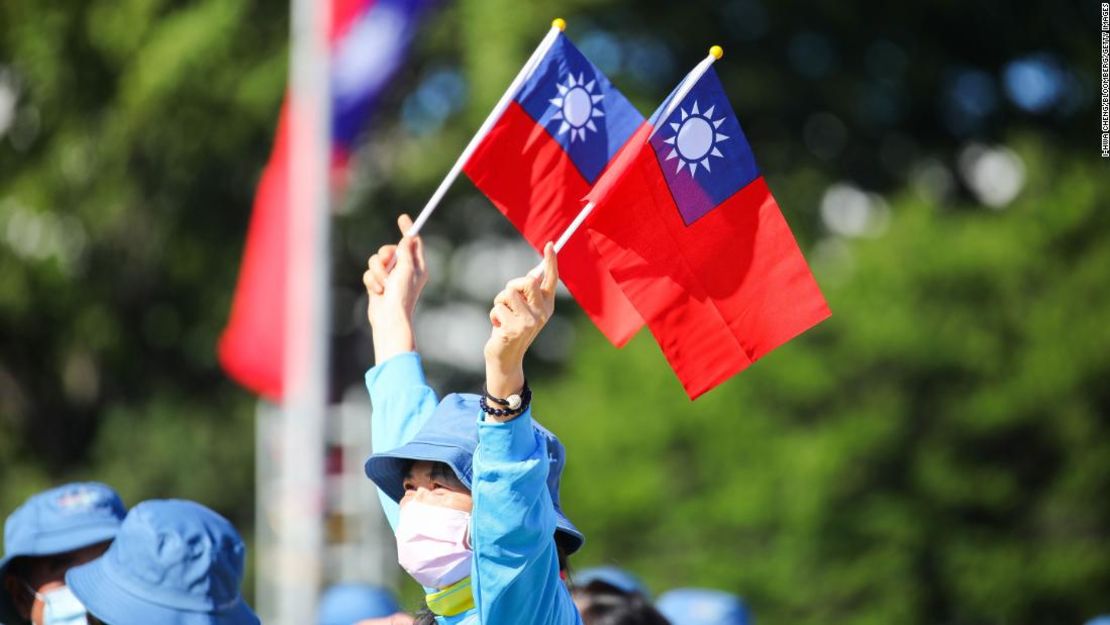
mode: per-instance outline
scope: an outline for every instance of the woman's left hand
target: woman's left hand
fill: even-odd
[[[543,276],[528,275],[509,281],[504,290],[496,296],[490,314],[492,329],[484,350],[486,365],[486,385],[489,393],[498,397],[505,397],[520,392],[524,384],[523,361],[524,355],[553,313],[556,287],[558,280],[558,266],[553,244],[549,243],[544,247]]]

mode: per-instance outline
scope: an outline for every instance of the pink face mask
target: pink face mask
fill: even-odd
[[[413,501],[402,506],[396,533],[399,563],[413,578],[425,587],[443,589],[469,576],[471,571],[472,551],[469,544],[470,513],[449,508],[425,504]]]

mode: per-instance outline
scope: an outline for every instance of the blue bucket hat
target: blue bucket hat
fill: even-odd
[[[651,594],[644,583],[638,577],[623,569],[606,565],[579,570],[573,575],[576,586],[584,587],[596,582],[606,584],[622,592],[629,594],[639,594],[646,598],[650,598]]]
[[[123,521],[116,540],[101,558],[70,570],[66,576],[66,584],[95,617],[112,625],[258,625],[260,621],[241,596],[239,590],[244,571],[245,547],[234,527],[220,515],[197,503],[180,500],[151,500],[136,505]]]
[[[35,494],[7,517],[4,529],[4,557],[0,561],[0,584],[12,560],[21,557],[39,557],[61,554],[112,540],[116,535],[126,511],[120,497],[112,488],[100,483],[70,483]],[[9,594],[0,589],[0,622],[14,625],[27,623],[16,611]]]
[[[400,607],[390,590],[377,586],[350,583],[335,585],[327,589],[322,598],[318,612],[318,625],[350,625],[366,619],[386,617],[401,611]]]
[[[669,591],[660,596],[656,604],[657,609],[671,622],[686,625],[749,625],[751,621],[746,606],[739,597],[723,591],[700,588],[682,588]]]
[[[365,474],[392,499],[399,502],[403,496],[403,481],[407,467],[413,461],[442,462],[451,467],[458,478],[468,489],[472,489],[472,461],[478,442],[477,419],[481,412],[479,395],[454,393],[445,396],[424,426],[410,442],[392,451],[374,454],[365,463]],[[561,510],[559,495],[560,478],[565,464],[565,449],[553,433],[534,421],[534,429],[545,439],[550,463],[547,481],[557,518],[556,533],[562,547],[568,555],[578,551],[584,542],[584,536],[569,520]]]

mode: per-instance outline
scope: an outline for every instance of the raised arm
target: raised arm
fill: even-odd
[[[487,392],[496,397],[505,397],[519,392],[524,386],[523,358],[526,352],[552,315],[554,310],[555,291],[558,281],[557,261],[553,245],[548,243],[544,251],[544,272],[542,276],[529,275],[509,281],[504,289],[495,297],[493,307],[490,312],[491,334],[484,348]],[[492,417],[496,421],[508,421],[514,417]]]
[[[363,277],[368,296],[368,319],[372,329],[375,363],[379,366],[394,356],[415,350],[415,339],[412,322],[414,309],[428,278],[421,237],[402,237],[398,245],[384,245],[368,261],[368,267]],[[406,213],[397,220],[403,235],[413,223]]]
[[[371,325],[376,365],[366,373],[366,382],[372,404],[372,448],[374,452],[391,450],[409,441],[426,421],[438,402],[435,393],[427,384],[416,347],[412,319],[416,304],[428,278],[421,239],[417,237],[403,237],[398,244],[384,246],[370,258],[363,278],[368,296],[368,318]],[[391,526],[396,527],[399,506],[383,493],[378,493]],[[397,222],[403,235],[413,223],[407,215],[402,215]]]
[[[479,426],[479,442],[474,464],[472,534],[475,557],[474,592],[482,623],[503,623],[559,625],[581,623],[576,609],[561,577],[554,539],[556,516],[547,481],[550,464],[546,441],[534,428],[530,408],[514,416],[485,415]],[[545,249],[545,270],[543,278],[526,277],[515,279],[497,296],[490,314],[492,331],[485,348],[487,392],[500,399],[522,392],[524,385],[523,356],[553,312],[558,269],[551,244]]]

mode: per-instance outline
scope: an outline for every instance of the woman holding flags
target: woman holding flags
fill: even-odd
[[[404,238],[371,257],[364,275],[377,365],[366,374],[373,407],[373,453],[365,471],[376,484],[397,539],[400,564],[428,590],[428,605],[437,623],[581,623],[561,576],[566,571],[565,556],[580,548],[583,536],[560,511],[558,486],[564,459],[559,439],[532,421],[529,390],[523,372],[523,356],[552,313],[557,276],[556,255],[581,227],[594,243],[565,256],[568,288],[617,346],[643,323],[649,326],[692,400],[828,316],[829,309],[764,178],[712,65],[724,54],[717,45],[680,83],[649,120],[644,120],[562,34],[565,22],[557,20],[415,221],[399,219]],[[533,244],[558,238],[543,247],[544,262],[527,276],[510,281],[493,302],[491,335],[485,347],[486,385],[483,396],[452,394],[439,403],[424,378],[412,331],[412,311],[427,278],[418,231],[462,169],[514,224],[546,223],[544,232],[521,231]],[[583,296],[604,290],[615,293],[608,308]],[[576,292],[573,274],[591,287]]]
[[[523,356],[553,312],[558,272],[553,246],[545,247],[542,277],[531,275],[511,280],[494,301],[490,314],[491,334],[485,347],[486,383],[483,395],[451,394],[439,401],[425,380],[413,333],[412,313],[428,277],[420,237],[406,235],[397,246],[384,246],[370,259],[363,279],[369,296],[368,315],[372,327],[376,365],[366,374],[373,407],[373,454],[366,463],[366,474],[374,481],[397,540],[399,564],[426,589],[428,611],[418,617],[418,623],[491,625],[501,623],[573,624],[582,623],[565,583],[566,557],[581,547],[584,538],[559,507],[559,481],[564,463],[564,449],[555,436],[532,419],[530,392],[523,371]],[[398,221],[403,233],[410,230],[411,220],[405,215]]]

